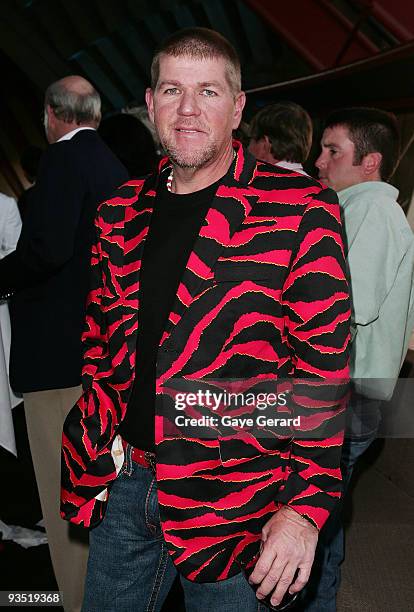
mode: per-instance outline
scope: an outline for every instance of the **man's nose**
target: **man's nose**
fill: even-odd
[[[325,165],[324,155],[325,154],[321,153],[315,162],[315,166],[319,169],[322,169]]]
[[[200,109],[198,103],[197,94],[190,92],[184,92],[180,99],[180,103],[178,109],[178,113],[182,115],[187,116],[196,115],[200,113]]]

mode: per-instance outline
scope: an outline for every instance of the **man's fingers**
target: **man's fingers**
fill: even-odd
[[[268,573],[271,567],[274,560],[274,554],[272,554],[270,550],[263,549],[252,573],[250,576],[249,581],[255,584],[261,583],[264,578]]]
[[[290,586],[294,578],[295,572],[297,568],[297,563],[288,563],[285,567],[278,581],[275,589],[272,595],[271,600],[272,605],[277,605],[281,602],[283,597]]]
[[[264,597],[273,591],[276,585],[280,583],[281,579],[284,574],[287,563],[285,558],[282,562],[280,559],[276,558],[274,562],[258,588],[256,594],[259,599]],[[289,581],[285,587],[285,591],[289,587],[290,583]],[[293,573],[292,578],[293,580]]]
[[[307,565],[299,568],[299,572],[297,577],[290,588],[289,587],[289,592],[293,594],[300,591],[304,588],[307,583],[309,579],[311,569],[312,565]]]

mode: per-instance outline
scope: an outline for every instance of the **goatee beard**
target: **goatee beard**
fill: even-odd
[[[163,142],[163,147],[171,161],[180,168],[197,169],[204,166],[214,158],[217,152],[217,146],[213,143],[209,146],[201,150],[195,151],[193,153],[189,152],[182,152],[173,145],[171,145],[167,142]]]

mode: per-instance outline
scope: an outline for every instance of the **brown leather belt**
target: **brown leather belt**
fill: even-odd
[[[154,453],[133,447],[129,445],[131,449],[131,459],[140,465],[149,469],[155,474],[156,470],[156,457]],[[125,451],[127,449],[128,443],[123,440],[123,445]]]

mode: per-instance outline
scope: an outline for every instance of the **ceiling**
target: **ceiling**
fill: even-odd
[[[44,143],[42,123],[42,102],[44,91],[50,83],[66,75],[79,73],[89,79],[101,93],[104,112],[108,114],[129,105],[142,104],[144,91],[149,81],[149,68],[153,52],[164,38],[179,28],[191,26],[204,26],[218,30],[234,44],[242,60],[243,85],[248,91],[284,82],[280,95],[289,96],[291,79],[305,79],[301,94],[306,101],[307,78],[352,63],[378,57],[414,40],[414,3],[398,0],[298,0],[291,3],[281,0],[2,0],[0,22],[1,47],[0,56],[3,84],[0,108],[2,119],[0,126],[0,189],[17,193],[22,189],[23,181],[18,162],[19,155],[28,144]],[[365,99],[364,91],[370,92],[366,74],[357,84],[360,99]],[[377,74],[374,79],[377,89],[384,89],[385,82]],[[251,93],[250,99],[262,103],[266,96]],[[398,97],[414,98],[414,93],[398,91]],[[389,75],[397,84],[399,72],[390,69]],[[404,64],[402,82],[406,83],[408,64]],[[313,94],[312,108],[318,108],[318,97]],[[323,92],[320,102],[327,98]]]

